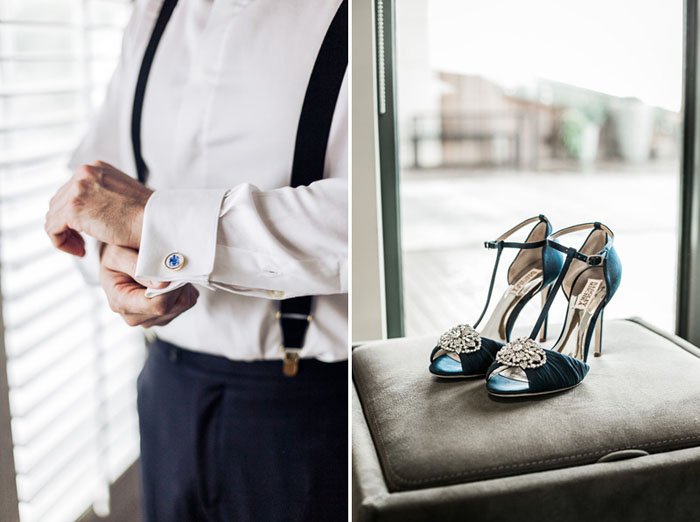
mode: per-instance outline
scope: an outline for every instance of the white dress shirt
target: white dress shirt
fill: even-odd
[[[167,291],[191,281],[201,289],[198,303],[166,326],[154,328],[159,338],[186,348],[238,360],[281,359],[281,331],[275,315],[279,299],[303,295],[317,295],[301,357],[332,361],[347,359],[348,232],[347,179],[348,162],[347,75],[343,81],[330,132],[323,180],[298,188],[289,187],[296,132],[306,88],[320,45],[341,0],[186,0],[178,3],[160,42],[148,79],[142,115],[142,153],[149,170],[147,185],[155,190],[146,207],[136,276],[146,279],[172,282]],[[138,0],[125,33],[121,59],[109,87],[105,102],[71,161],[72,167],[102,159],[134,177],[136,172],[130,134],[133,98],[141,60],[163,0]],[[172,252],[182,253],[186,261],[177,272],[166,267],[163,260]]]

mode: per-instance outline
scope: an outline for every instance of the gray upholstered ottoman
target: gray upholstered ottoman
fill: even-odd
[[[676,337],[665,334],[638,320],[620,320],[607,323],[603,358],[590,358],[591,371],[579,387],[552,397],[497,401],[488,396],[482,380],[439,381],[426,370],[434,338],[399,339],[366,344],[353,351],[353,516],[355,521],[519,521],[700,521],[700,350]]]

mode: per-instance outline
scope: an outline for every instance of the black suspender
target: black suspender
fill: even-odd
[[[164,0],[164,1],[143,57],[140,69],[135,92],[132,112],[131,131],[131,138],[138,178],[141,183],[145,183],[148,172],[147,166],[142,156],[141,145],[141,121],[144,97],[149,74],[157,48],[163,33],[176,5],[179,0]]]
[[[327,31],[313,68],[305,96],[297,131],[291,181],[291,186],[308,185],[323,178],[326,150],[334,111],[348,61],[348,13],[347,0],[343,0]],[[284,352],[284,361],[283,370],[286,376],[295,376],[298,369],[298,355],[304,344],[305,335],[311,320],[312,296],[302,296],[281,301],[279,317],[282,333],[282,348]]]
[[[295,187],[310,184],[323,178],[326,152],[332,120],[337,100],[348,63],[348,13],[347,0],[343,0],[330,25],[318,53],[307,88],[298,125],[290,186]],[[146,85],[157,47],[178,0],[164,0],[141,64],[135,92],[132,114],[131,136],[138,178],[142,183],[146,180],[148,169],[141,152],[141,118]],[[284,355],[283,371],[285,375],[292,376],[298,372],[298,355],[303,346],[311,315],[313,296],[303,296],[280,301],[278,316],[280,323]]]
[[[310,184],[323,178],[326,150],[334,111],[348,61],[348,15],[347,0],[343,0],[330,25],[317,56],[307,88],[298,125],[290,186],[295,187]]]

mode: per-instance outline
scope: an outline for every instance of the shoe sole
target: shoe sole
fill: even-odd
[[[580,385],[582,383],[578,383],[575,385],[570,387],[549,391],[538,392],[517,394],[500,394],[491,392],[487,390],[488,394],[499,398],[526,397],[538,396],[547,395],[558,393],[570,390]]]
[[[452,376],[437,374],[430,372],[433,375],[438,378],[443,379],[451,380],[458,379],[470,379],[481,378],[485,377],[485,374],[475,375],[456,375]]]

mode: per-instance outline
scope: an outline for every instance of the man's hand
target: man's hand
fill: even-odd
[[[161,288],[167,285],[163,283],[153,283],[146,281],[137,282],[134,275],[137,257],[137,252],[131,249],[107,244],[103,247],[101,259],[100,281],[111,308],[115,312],[120,314],[128,325],[148,328],[152,326],[164,326],[196,303],[199,293],[195,287],[189,284],[171,292],[150,299],[145,297],[145,287]]]
[[[55,246],[61,250],[81,257],[85,255],[84,241],[78,232],[83,232],[105,243],[136,249],[140,246],[144,209],[152,191],[139,182],[110,165],[101,161],[91,165],[84,165],[79,168],[69,181],[60,188],[51,200],[44,228]]]

